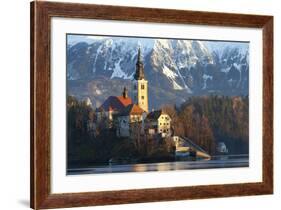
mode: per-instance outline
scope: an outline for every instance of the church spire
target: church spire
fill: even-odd
[[[139,47],[138,52],[138,54],[136,66],[136,71],[134,77],[135,80],[140,80],[145,79],[144,73],[144,69],[142,60],[141,55],[141,50]]]
[[[126,87],[125,86],[122,93],[123,97],[124,98],[128,98],[128,91]]]
[[[141,50],[139,46],[138,51],[138,62],[141,62],[142,58],[141,60]]]

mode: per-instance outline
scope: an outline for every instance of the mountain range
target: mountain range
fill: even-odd
[[[249,43],[190,40],[134,38],[118,37],[106,37],[101,39],[97,39],[86,37],[81,37],[74,39],[68,39],[67,48],[67,80],[68,94],[73,95],[80,99],[89,97],[96,108],[110,95],[120,95],[124,85],[131,89],[137,56],[138,48],[141,48],[145,72],[145,76],[148,81],[149,87],[149,109],[157,109],[165,104],[175,104],[179,105],[185,101],[189,96],[214,94],[221,95],[248,95],[249,83]]]

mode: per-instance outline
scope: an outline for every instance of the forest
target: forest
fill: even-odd
[[[108,123],[106,119],[99,124],[96,124],[96,117],[94,108],[90,106],[84,101],[80,101],[72,96],[67,96],[67,158],[68,168],[77,167],[82,167],[90,165],[104,165],[114,158],[124,161],[124,163],[137,162],[154,162],[173,161],[174,149],[172,138],[158,139],[153,139],[147,136],[140,137],[132,139],[124,138],[117,138],[114,129],[107,129],[106,124]],[[210,95],[212,96],[196,96],[188,98],[181,106],[176,106],[166,105],[161,108],[172,118],[171,126],[174,135],[187,137],[207,151],[210,155],[217,155],[216,147],[219,142],[224,142],[229,150],[229,154],[248,154],[249,146],[249,101],[248,96],[237,96],[237,97]]]
[[[165,106],[162,108],[172,117],[172,126],[174,131],[174,135],[183,136],[187,137],[213,155],[217,154],[215,149],[218,142],[224,142],[229,149],[230,154],[248,154],[249,140],[249,103],[248,96],[241,97],[217,96],[198,96],[196,97],[191,97],[179,107]]]

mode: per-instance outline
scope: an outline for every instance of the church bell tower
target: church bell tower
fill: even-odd
[[[144,67],[143,62],[141,56],[141,51],[139,47],[138,52],[138,56],[136,66],[136,71],[134,76],[133,87],[133,91],[134,97],[133,99],[135,104],[136,104],[146,112],[148,113],[148,82],[145,78],[144,71]]]

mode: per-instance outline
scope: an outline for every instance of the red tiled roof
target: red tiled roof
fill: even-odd
[[[133,103],[132,102],[132,101],[130,97],[123,98],[125,97],[121,96],[117,96],[118,99],[125,107]]]
[[[120,112],[122,110],[127,106],[133,103],[130,97],[125,98],[122,96],[109,96],[104,102],[97,110],[98,111],[116,111]]]
[[[131,109],[130,114],[141,114],[145,112],[144,110],[137,105],[135,104],[134,103]]]
[[[119,115],[121,116],[136,115],[140,115],[145,112],[144,110],[137,105],[135,104],[131,104],[129,105],[124,109],[122,111]]]

